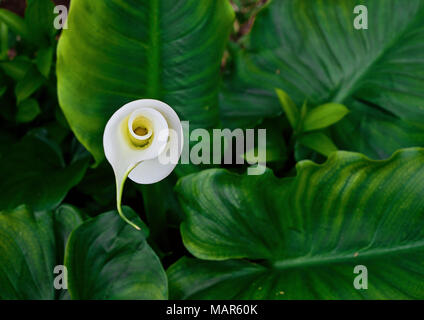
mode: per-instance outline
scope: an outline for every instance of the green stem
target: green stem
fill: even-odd
[[[122,199],[122,195],[124,187],[125,182],[129,174],[140,162],[139,162],[134,165],[129,167],[122,178],[122,181],[118,181],[119,177],[116,178],[117,196],[117,210],[121,218],[126,222],[133,227],[138,230],[141,230],[141,228],[127,218],[124,214],[121,205]]]

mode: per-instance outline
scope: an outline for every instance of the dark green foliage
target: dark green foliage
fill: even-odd
[[[29,0],[23,17],[0,8],[0,299],[424,299],[424,251],[424,0],[321,0],[145,0],[72,0],[67,30],[59,31],[53,28],[54,4],[51,0]],[[247,176],[248,165],[178,165],[174,173],[155,185],[126,184],[123,199],[125,214],[143,230],[137,231],[122,221],[115,210],[115,175],[104,158],[102,139],[105,123],[124,103],[141,98],[161,99],[175,109],[182,120],[189,120],[191,128],[254,128],[267,130],[266,151],[258,144],[240,156],[247,160],[264,151],[267,169],[263,175]],[[368,6],[368,30],[355,30],[353,8],[359,3]],[[355,265],[368,267],[370,288],[358,291],[353,285]],[[54,288],[55,266],[66,265],[68,291]]]

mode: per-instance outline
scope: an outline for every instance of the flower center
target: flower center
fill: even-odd
[[[144,127],[138,127],[133,130],[135,134],[139,136],[143,136],[147,134],[148,133],[148,129]]]
[[[147,147],[150,143],[152,139],[153,133],[153,126],[150,120],[143,116],[138,116],[131,119],[129,125],[131,126],[131,130],[129,130],[129,136],[132,143],[135,147],[139,148],[143,148]]]

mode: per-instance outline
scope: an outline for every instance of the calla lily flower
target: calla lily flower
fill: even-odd
[[[139,184],[153,184],[166,178],[174,169],[182,152],[183,144],[183,133],[181,123],[177,113],[168,105],[158,100],[144,99],[128,103],[115,112],[109,120],[105,128],[103,139],[103,143],[105,155],[112,167],[116,178],[117,208],[120,216],[128,223],[140,231],[140,228],[128,219],[122,212],[121,203],[123,187],[127,177]]]

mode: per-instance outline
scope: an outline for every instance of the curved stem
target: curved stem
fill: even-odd
[[[138,162],[134,165],[129,167],[125,173],[124,174],[121,181],[118,180],[122,177],[116,177],[117,197],[117,210],[121,218],[127,223],[133,227],[138,230],[141,230],[141,228],[127,218],[124,214],[122,210],[121,204],[122,200],[122,195],[125,182],[129,174],[140,162]]]

